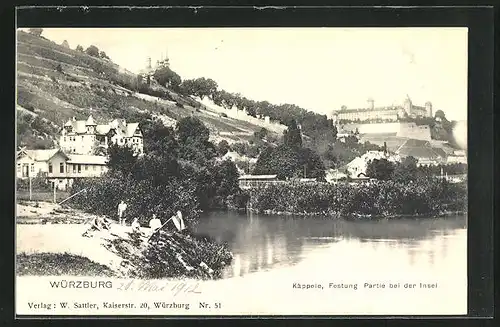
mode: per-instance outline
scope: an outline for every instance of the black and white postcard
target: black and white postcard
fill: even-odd
[[[465,315],[468,307],[467,244],[467,185],[468,31],[467,27],[349,28],[256,28],[119,28],[43,27],[18,28],[16,32],[16,313],[20,315],[214,316],[341,315]]]

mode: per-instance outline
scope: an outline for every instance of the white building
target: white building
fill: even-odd
[[[28,150],[24,148],[19,150],[16,157],[16,177],[22,179],[26,179],[30,177],[36,177],[48,173],[48,161],[55,156],[59,149],[37,150]]]
[[[347,108],[346,106],[342,106],[339,110],[335,110],[332,115],[332,118],[335,124],[338,120],[357,121],[373,120],[396,121],[405,117],[432,117],[433,111],[431,102],[426,102],[424,106],[417,106],[413,104],[408,94],[401,105],[396,105],[379,107],[375,107],[373,99],[369,98],[367,107],[361,108]]]
[[[351,177],[356,178],[362,176],[366,174],[367,167],[369,162],[375,159],[379,160],[382,159],[386,159],[391,162],[395,163],[401,161],[401,157],[398,155],[392,155],[385,153],[382,151],[369,151],[361,156],[354,159],[349,163],[346,166],[347,171]]]
[[[46,178],[50,182],[54,182],[57,188],[64,190],[73,183],[75,179],[98,177],[107,171],[107,158],[104,156],[73,154],[65,154],[61,149],[38,150],[30,150],[22,149],[17,154],[17,172],[16,176],[21,179],[33,178],[38,176]]]
[[[122,119],[116,119],[109,123],[101,125],[95,123],[93,117],[90,115],[87,120],[76,120],[73,116],[73,119],[66,122],[62,130],[59,143],[62,150],[69,154],[78,154],[91,155],[99,153],[99,149],[102,149],[104,153],[110,144],[117,144],[121,146],[130,146],[139,155],[143,154],[143,136],[138,123],[127,123]]]

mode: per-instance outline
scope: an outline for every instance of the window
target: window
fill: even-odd
[[[60,173],[64,173],[64,163],[60,163]]]
[[[17,164],[17,173],[20,173],[21,171],[21,164]]]
[[[88,165],[84,165],[86,172],[88,169]]]
[[[34,174],[35,168],[34,170],[34,165],[32,162],[31,167],[31,172],[33,172]]]
[[[52,168],[52,164],[50,163],[49,162],[48,169],[49,173],[52,173],[53,172]]]
[[[78,173],[81,173],[81,164],[78,164]]]
[[[66,137],[63,137],[63,141],[66,142]]]
[[[94,164],[93,166],[93,170],[95,171],[96,170],[96,166]]]
[[[76,165],[75,164],[71,165],[73,166],[73,173],[76,173]]]

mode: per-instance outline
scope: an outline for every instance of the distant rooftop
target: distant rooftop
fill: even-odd
[[[241,180],[243,179],[248,180],[261,180],[272,179],[276,179],[277,177],[277,175],[243,175],[238,178]]]

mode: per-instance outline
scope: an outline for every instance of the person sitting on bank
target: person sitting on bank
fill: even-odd
[[[132,231],[137,233],[141,233],[140,228],[140,223],[138,222],[138,218],[134,218],[134,219],[131,225],[132,229]]]
[[[99,227],[103,229],[108,230],[110,229],[110,223],[106,217],[102,216],[97,219],[97,223]]]
[[[102,217],[98,216],[91,219],[90,226],[82,235],[82,236],[88,237],[92,237],[92,232],[94,232],[101,231],[103,227]]]
[[[153,216],[149,223],[149,227],[151,228],[152,232],[154,232],[158,230],[162,225],[161,220],[157,218],[156,214],[153,214]]]

